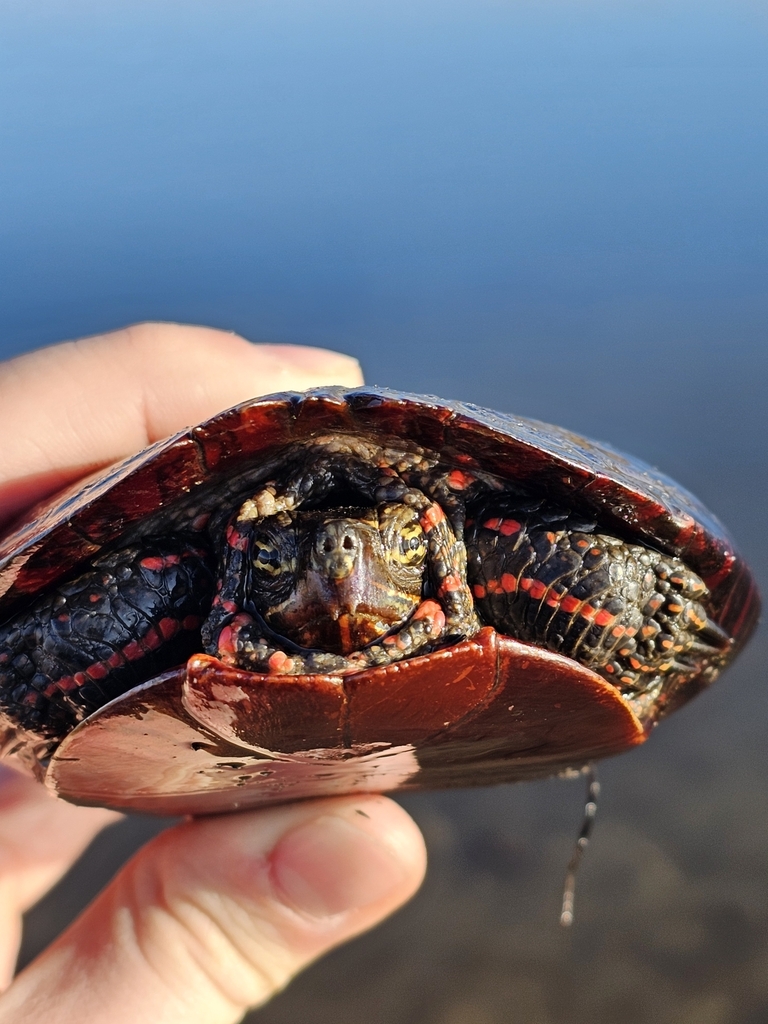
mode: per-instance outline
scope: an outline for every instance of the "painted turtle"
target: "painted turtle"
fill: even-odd
[[[690,495],[641,463],[556,427],[451,402],[369,388],[329,389],[255,399],[151,447],[53,500],[0,541],[0,718],[4,753],[14,753],[58,794],[76,802],[163,813],[201,813],[340,792],[495,783],[556,774],[641,743],[659,719],[708,685],[744,642],[756,621],[759,603],[752,577],[717,521]]]

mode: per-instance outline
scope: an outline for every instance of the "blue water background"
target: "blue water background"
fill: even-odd
[[[358,355],[371,382],[465,399],[562,424],[639,454],[695,490],[728,525],[764,580],[768,577],[766,438],[768,365],[768,9],[759,2],[525,2],[138,0],[41,2],[0,7],[0,355],[151,318],[203,323],[238,331],[251,339],[322,344]],[[548,783],[508,790],[408,798],[430,838],[434,868],[422,897],[386,928],[315,968],[255,1020],[457,1024],[644,1021],[749,1024],[766,1019],[768,945],[765,642],[761,637],[724,683],[664,727],[646,748],[606,766],[603,814],[581,884],[578,927],[570,945],[556,931],[557,888],[579,814],[579,786]],[[93,865],[30,917],[28,956],[86,891]],[[149,827],[137,822],[101,847],[101,863],[111,863]]]

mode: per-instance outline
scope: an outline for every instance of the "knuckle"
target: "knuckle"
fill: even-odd
[[[298,956],[290,950],[278,928],[269,922],[265,909],[256,902],[218,891],[205,883],[197,872],[175,857],[172,843],[162,843],[161,856],[139,857],[130,873],[126,902],[131,920],[130,938],[139,957],[165,988],[174,991],[183,1002],[202,997],[238,1012],[261,1003],[285,986],[300,965]]]

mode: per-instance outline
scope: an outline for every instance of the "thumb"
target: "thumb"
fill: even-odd
[[[73,925],[50,948],[20,974],[0,1000],[0,1023],[47,1020],[53,1024],[87,1024],[108,1019],[114,1024],[148,1020],[161,1024],[229,1024],[285,986],[294,974],[325,951],[379,922],[414,893],[426,867],[424,845],[416,826],[399,806],[380,796],[328,800],[229,816],[189,821],[164,833],[141,851]]]

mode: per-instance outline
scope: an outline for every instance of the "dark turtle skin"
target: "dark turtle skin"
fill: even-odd
[[[0,710],[5,745],[67,799],[163,812],[218,810],[327,792],[500,781],[563,771],[641,742],[658,719],[710,683],[749,636],[759,605],[752,578],[719,524],[689,494],[636,461],[553,427],[462,405],[372,389],[330,389],[254,400],[149,449],[51,503],[0,543]]]

